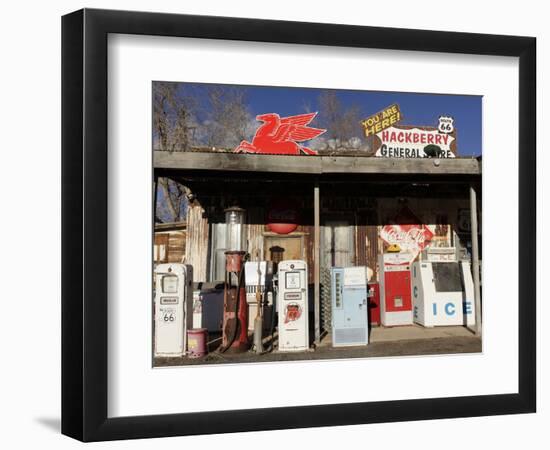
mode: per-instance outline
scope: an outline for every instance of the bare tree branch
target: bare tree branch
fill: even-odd
[[[155,82],[153,86],[153,132],[154,148],[163,151],[187,151],[191,145],[191,133],[192,111],[195,106],[196,102],[194,98],[189,96],[185,96],[181,86],[175,83],[161,82]]]
[[[205,137],[207,145],[211,147],[215,146],[229,148],[234,147],[239,144],[242,140],[250,137],[249,126],[251,120],[251,116],[248,110],[246,102],[246,92],[243,88],[237,87],[229,87],[213,86],[208,88],[208,106],[206,112],[208,119],[204,124],[205,130]]]
[[[343,106],[335,91],[328,90],[323,92],[318,96],[319,114],[319,121],[322,127],[327,129],[326,138],[332,141],[334,149],[341,148],[345,149],[349,147],[351,142],[361,140],[358,128],[360,121],[360,109],[357,105],[353,105],[347,108]]]

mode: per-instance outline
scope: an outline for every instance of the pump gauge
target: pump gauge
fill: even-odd
[[[164,275],[162,278],[162,289],[163,293],[177,293],[178,289],[178,279],[177,275]]]
[[[287,272],[285,275],[285,287],[288,289],[299,289],[300,287],[300,273],[298,272]]]

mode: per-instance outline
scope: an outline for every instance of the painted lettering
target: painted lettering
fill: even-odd
[[[365,120],[365,131],[367,136],[374,132],[380,139],[382,144],[386,145],[386,151],[384,155],[379,149],[375,156],[384,156],[400,158],[434,157],[434,155],[426,155],[422,149],[427,145],[436,145],[441,148],[437,153],[437,158],[454,158],[455,154],[450,150],[450,146],[455,138],[449,134],[440,133],[436,130],[429,129],[423,130],[417,128],[411,129],[395,128],[391,127],[391,121],[394,116],[389,116],[388,118],[382,119],[370,128],[366,127],[370,120]]]

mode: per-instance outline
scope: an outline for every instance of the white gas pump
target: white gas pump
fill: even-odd
[[[192,266],[183,264],[171,263],[158,265],[155,269],[155,328],[154,351],[155,356],[174,357],[180,357],[185,354],[187,345],[187,330],[193,327],[193,294],[192,283],[193,279]]]
[[[426,327],[460,325],[475,326],[474,301],[474,286],[469,261],[456,261],[456,251],[453,247],[443,248],[439,247],[427,250],[424,255],[424,260],[412,263],[412,282],[413,316],[415,322]]]
[[[278,350],[282,352],[303,351],[308,350],[309,346],[308,311],[308,281],[307,263],[300,260],[286,260],[278,263],[278,293],[277,297],[278,307]]]

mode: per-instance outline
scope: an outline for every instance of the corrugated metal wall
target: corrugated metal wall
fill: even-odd
[[[193,276],[195,282],[203,282],[207,281],[207,264],[209,253],[209,236],[208,221],[204,216],[204,210],[200,205],[196,204],[188,207],[187,218],[187,238],[186,263],[193,265]]]
[[[247,212],[247,238],[249,251],[251,260],[257,260],[259,254],[259,259],[264,260],[264,240],[263,236],[264,226],[264,211],[260,208],[251,208]]]

